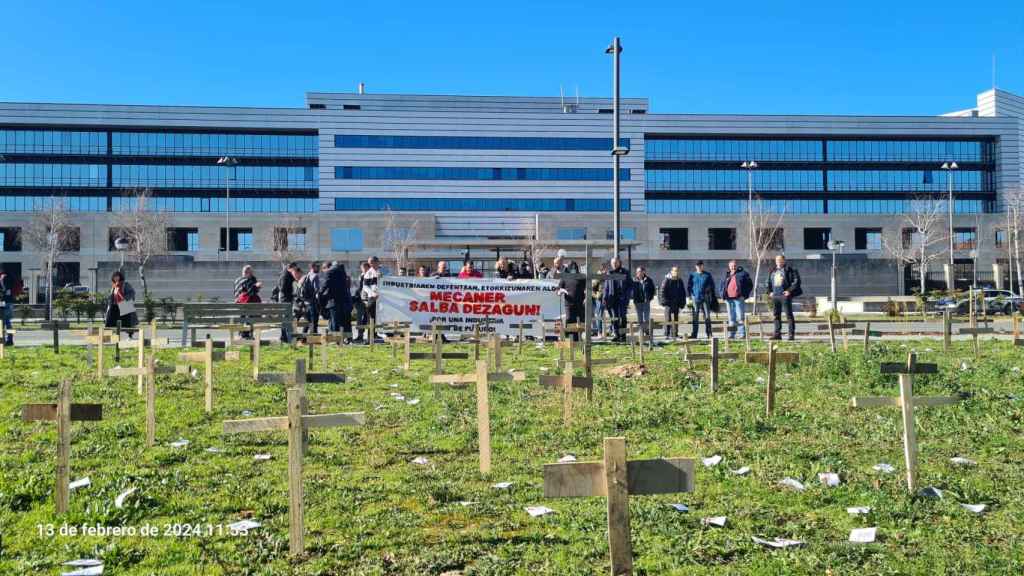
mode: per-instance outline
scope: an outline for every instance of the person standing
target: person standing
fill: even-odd
[[[604,336],[604,305],[602,295],[603,281],[598,279],[594,279],[590,287],[592,300],[594,325],[591,332],[595,336]],[[603,275],[607,273],[607,265],[601,264],[598,274]]]
[[[673,266],[662,282],[659,293],[659,301],[664,309],[665,321],[665,338],[678,337],[679,310],[686,305],[686,285],[680,275],[678,266]]]
[[[635,277],[631,289],[631,294],[637,317],[637,321],[641,329],[648,338],[652,337],[652,332],[650,322],[650,303],[654,298],[657,292],[656,287],[652,279],[646,273],[644,266],[639,266],[636,270]]]
[[[788,322],[788,340],[795,340],[795,320],[792,305],[793,298],[801,296],[802,292],[800,275],[796,269],[788,265],[784,256],[780,254],[775,257],[775,266],[769,271],[768,278],[767,293],[771,296],[773,305],[774,330],[772,340],[780,340],[782,331],[781,316],[784,311]]]
[[[234,293],[235,303],[257,303],[261,302],[259,295],[262,284],[255,276],[251,265],[245,265],[242,270],[242,275],[235,280],[234,285]]]
[[[435,278],[448,278],[452,276],[451,272],[448,269],[447,261],[441,260],[438,261],[436,271],[434,275]]]
[[[701,313],[704,317],[705,335],[709,340],[712,336],[710,315],[713,306],[717,306],[714,283],[712,275],[704,270],[704,260],[698,260],[695,265],[695,271],[690,274],[687,283],[687,291],[693,306],[692,317],[691,339],[697,339],[699,331],[699,320]]]
[[[118,270],[112,274],[111,280],[112,284],[105,317],[105,328],[129,328],[137,325],[137,315],[135,311],[135,292],[132,286],[126,281],[122,272]]]
[[[726,302],[728,313],[728,336],[731,340],[736,337],[744,339],[746,334],[745,319],[745,301],[750,295],[753,290],[753,283],[748,273],[738,265],[736,260],[729,260],[726,274],[721,285],[721,296]]]
[[[301,279],[299,284],[300,288],[299,292],[304,304],[305,317],[308,323],[304,328],[302,332],[316,334],[318,330],[319,312],[317,300],[317,295],[321,286],[320,271],[320,265],[316,262],[312,262],[308,273]]]
[[[368,262],[364,261],[360,263],[360,271],[356,281],[355,291],[353,297],[353,303],[356,313],[357,326],[368,326],[369,320],[366,306],[365,304],[363,287],[364,285],[364,276],[370,268]],[[356,335],[355,342],[363,342],[362,330],[356,327]]]
[[[347,344],[351,331],[352,307],[352,296],[350,290],[350,281],[343,264],[334,262],[328,271],[324,287],[326,291],[327,301],[325,305],[329,312],[329,331],[334,332],[343,332]]]
[[[586,279],[577,277],[563,278],[563,274],[579,275],[579,266],[574,262],[570,262],[558,272],[559,286],[559,292],[564,298],[566,313],[565,321],[567,325],[579,324],[585,321],[585,299],[587,295]],[[580,331],[573,331],[570,335],[572,340],[579,341]]]
[[[463,266],[458,275],[458,278],[462,279],[473,278],[482,278],[483,276],[481,272],[475,268],[471,260],[466,260],[463,265]]]
[[[376,312],[379,289],[378,282],[381,274],[379,268],[379,260],[376,256],[372,256],[367,260],[368,268],[361,274],[361,297],[364,303],[366,320],[363,324],[368,326],[371,322],[376,324]],[[368,334],[368,338],[375,338],[375,334]]]
[[[297,265],[293,262],[286,266],[278,280],[278,284],[275,291],[277,295],[276,301],[280,303],[294,304],[295,295],[293,270]],[[291,333],[293,324],[290,321],[283,323],[281,331],[280,340],[283,344],[291,341]]]
[[[425,278],[429,277],[429,272],[427,266],[423,265],[419,265],[417,269],[416,278]]]
[[[14,301],[14,294],[11,280],[6,272],[0,272],[0,307],[2,307],[2,320],[6,331],[4,344],[7,346],[13,346],[12,322]]]
[[[605,280],[602,296],[604,302],[604,306],[608,313],[614,328],[614,342],[621,342],[625,340],[626,317],[628,310],[630,282],[628,271],[622,267],[620,259],[616,256],[611,259],[608,274],[622,275],[618,278]]]

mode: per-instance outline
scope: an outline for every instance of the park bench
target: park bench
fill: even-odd
[[[224,303],[187,303],[182,305],[183,314],[182,333],[182,342],[194,347],[197,343],[197,329],[219,329],[228,330],[230,334],[227,346],[232,343],[236,332],[251,332],[254,326],[259,325],[264,327],[283,326],[292,320],[291,303],[260,303],[246,304]]]

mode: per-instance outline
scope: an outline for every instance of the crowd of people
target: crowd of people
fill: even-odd
[[[566,323],[571,324],[584,322],[586,297],[592,299],[594,324],[590,328],[595,335],[606,335],[617,343],[625,340],[627,315],[632,304],[639,326],[651,337],[651,303],[656,297],[664,311],[664,336],[670,338],[679,336],[680,312],[690,306],[690,339],[698,339],[702,323],[705,338],[712,337],[711,314],[720,312],[721,302],[725,303],[729,338],[744,338],[746,334],[745,304],[756,289],[748,272],[734,260],[730,260],[718,284],[701,259],[696,262],[693,270],[684,278],[679,268],[673,266],[657,286],[643,265],[631,275],[618,257],[611,258],[607,265],[602,264],[589,288],[579,266],[560,249],[550,267],[540,264],[535,274],[529,262],[515,263],[503,256],[495,262],[494,277],[509,280],[543,278],[559,281],[559,293],[563,300]],[[321,318],[328,320],[329,330],[352,334],[353,313],[357,323],[352,342],[362,342],[370,336],[364,328],[377,318],[381,264],[378,257],[373,256],[359,264],[359,276],[353,281],[340,262],[311,262],[305,273],[298,263],[288,263],[273,290],[271,301],[291,303],[294,316],[305,320],[303,332],[317,332]],[[771,297],[774,322],[773,339],[782,339],[782,316],[787,320],[789,340],[795,339],[793,299],[802,295],[800,274],[779,254],[767,276],[764,292]],[[255,303],[261,301],[262,282],[258,281],[251,266],[246,265],[234,285],[235,303]],[[483,273],[467,258],[458,272],[453,273],[445,260],[439,261],[433,273],[425,266],[418,266],[416,276],[438,278],[483,278]],[[107,324],[120,315],[116,306],[126,300],[134,300],[134,293],[119,272],[114,274]],[[289,342],[293,336],[288,329],[282,331],[281,341]]]

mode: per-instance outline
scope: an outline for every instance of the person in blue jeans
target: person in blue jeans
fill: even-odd
[[[699,330],[699,319],[702,312],[704,316],[705,334],[709,340],[712,336],[710,314],[713,307],[717,307],[716,295],[713,278],[710,273],[704,271],[704,260],[698,260],[695,265],[695,271],[690,274],[687,281],[687,291],[693,305],[691,339],[697,339]]]
[[[728,331],[730,340],[736,337],[745,338],[745,301],[750,295],[753,290],[753,283],[749,275],[742,267],[738,266],[736,260],[729,260],[726,274],[720,287],[721,291],[721,297],[725,300],[728,311]]]
[[[651,338],[650,313],[650,303],[657,293],[656,287],[652,279],[646,275],[645,267],[641,266],[637,268],[635,278],[632,285],[631,294],[637,317],[637,321],[641,329],[648,338]]]

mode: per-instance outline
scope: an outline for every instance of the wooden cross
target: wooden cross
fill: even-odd
[[[855,329],[850,332],[854,335],[859,335],[863,336],[863,351],[866,356],[870,350],[870,337],[882,337],[882,332],[878,331],[871,331],[871,322],[866,322],[864,329]]]
[[[1018,312],[1014,311],[1012,314],[1013,338],[1013,346],[1020,346],[1024,345],[1024,339],[1021,339],[1020,334],[1020,317]]]
[[[328,344],[333,343],[341,344],[345,336],[341,333],[332,333],[328,332],[321,334],[311,334],[307,335],[306,342],[308,350],[308,360],[311,367],[314,360],[314,348],[319,344],[321,368],[325,370],[329,370],[328,363]]]
[[[637,323],[629,323],[627,327],[627,338],[630,344],[631,357],[636,359],[636,354],[639,349],[639,364],[644,366],[644,350],[647,338],[643,327]]]
[[[354,327],[358,330],[363,330],[367,333],[369,342],[369,348],[371,351],[373,350],[376,338],[376,322],[375,318],[371,316],[369,319],[369,323],[365,325],[358,325]]]
[[[951,314],[951,310],[945,309],[943,316],[943,351],[948,352],[951,345],[952,321]]]
[[[674,336],[675,338],[679,338],[680,330],[681,327],[685,333],[687,327],[691,324],[691,320],[681,319],[682,320],[666,321],[662,321],[661,325],[669,328],[669,334]],[[680,314],[681,317],[684,314]]]
[[[50,320],[40,324],[40,330],[50,330],[52,334],[53,349],[55,354],[60,354],[59,335],[59,331],[69,329],[69,322],[66,321]]]
[[[766,388],[766,415],[770,417],[773,413],[775,401],[776,381],[776,368],[779,363],[794,364],[799,362],[799,352],[779,352],[776,345],[769,343],[768,352],[746,352],[744,360],[748,363],[755,363],[766,364],[768,373]]]
[[[710,353],[688,353],[686,357],[688,361],[709,361],[710,386],[713,393],[717,391],[719,376],[719,360],[733,360],[738,359],[742,356],[737,352],[727,352],[723,353],[718,351],[718,338],[712,338],[710,344]]]
[[[502,348],[510,345],[510,342],[503,340],[501,336],[496,333],[492,333],[486,340],[487,352],[488,360],[495,371],[500,371],[502,368]]]
[[[273,328],[269,325],[261,325],[257,324],[252,326],[252,333],[253,339],[250,351],[250,362],[252,366],[252,374],[253,380],[258,380],[260,375],[261,355],[261,350],[264,345],[270,345],[271,341],[262,339],[262,332]]]
[[[576,350],[579,345],[578,341],[565,337],[565,332],[559,329],[559,339],[554,343],[554,347],[558,349],[559,355],[556,365],[560,370],[564,366],[566,362],[575,363],[575,358]],[[585,347],[585,340],[583,344]]]
[[[443,347],[444,341],[441,332],[445,327],[438,325],[431,326],[420,326],[423,330],[428,329],[432,329],[432,336],[430,341],[432,345],[432,352],[413,352],[412,349],[413,338],[410,334],[406,333],[404,368],[407,371],[411,370],[411,361],[415,359],[423,359],[434,358],[434,374],[442,374],[444,371],[444,359],[469,359],[469,353],[465,352],[444,352]]]
[[[202,363],[204,367],[204,397],[205,411],[210,414],[213,410],[214,397],[213,380],[213,362],[216,360],[225,360],[225,351],[221,350],[215,351],[213,342],[208,333],[204,345],[204,351],[200,352],[182,352],[178,354],[178,361],[186,364],[177,368],[178,373],[183,372],[188,373],[188,364],[193,362]]]
[[[843,321],[841,322],[833,322],[833,318],[830,312],[827,318],[827,324],[819,324],[817,327],[818,330],[828,330],[831,349],[831,353],[836,353],[837,349],[836,338],[836,331],[841,329],[844,342],[844,349],[848,349],[848,343],[846,330],[855,328],[856,324]]]
[[[584,299],[584,323],[586,328],[583,332],[585,341],[585,350],[589,352],[592,342],[592,337],[591,328],[594,324],[593,319],[593,300],[590,295],[591,288],[595,280],[603,282],[610,280],[620,280],[627,279],[627,274],[619,273],[611,273],[599,274],[593,272],[592,259],[592,247],[588,243],[585,249],[585,268],[586,272],[582,274],[564,272],[559,275],[559,279],[566,280],[585,280],[585,286],[586,296]]]
[[[108,370],[108,377],[128,377],[135,376],[144,381],[143,393],[145,396],[146,416],[145,415],[146,427],[145,441],[146,447],[152,447],[155,442],[155,397],[156,375],[161,374],[169,374],[174,372],[173,368],[156,365],[154,353],[142,359],[142,366],[128,367],[116,367]]]
[[[526,378],[523,372],[510,373],[505,372],[489,373],[487,361],[481,360],[476,362],[476,372],[471,374],[436,374],[431,376],[431,382],[438,384],[446,383],[453,387],[463,387],[469,383],[476,383],[476,388],[479,454],[479,469],[481,474],[488,474],[491,470],[491,452],[489,406],[489,383],[493,381],[522,381]]]
[[[29,404],[22,407],[22,420],[26,422],[35,421],[55,421],[57,426],[57,452],[55,498],[55,507],[57,515],[68,511],[69,495],[70,456],[71,442],[71,421],[102,421],[102,404],[72,404],[71,383],[65,380],[58,386],[58,398],[56,404]]]
[[[582,388],[587,390],[587,396],[588,400],[592,400],[593,387],[593,379],[588,376],[580,377],[574,375],[574,366],[572,362],[566,362],[562,375],[543,375],[539,376],[539,382],[541,385],[548,386],[555,388],[561,388],[563,393],[563,422],[567,427],[570,423],[572,418],[572,394],[573,388]]]
[[[405,334],[411,331],[411,323],[407,321],[399,321],[395,320],[388,324],[389,335],[386,341],[391,347],[393,359],[397,359],[399,350],[404,342]],[[350,333],[342,333],[345,338],[350,337]]]
[[[975,359],[979,358],[980,354],[979,340],[978,337],[981,334],[990,334],[994,332],[994,329],[990,327],[982,327],[973,326],[966,328],[961,328],[958,330],[958,334],[968,334],[972,336],[974,353]]]
[[[262,383],[283,383],[289,387],[300,390],[303,396],[302,414],[308,412],[308,401],[305,394],[307,383],[342,383],[346,381],[345,375],[339,374],[307,372],[306,362],[302,359],[296,359],[294,373],[262,373],[258,381]],[[308,442],[308,432],[303,432],[303,453],[306,453]]]
[[[90,328],[75,334],[84,335],[87,346],[90,347],[95,344],[97,346],[96,355],[96,375],[98,379],[103,379],[106,375],[104,368],[105,344],[116,344],[119,340],[119,335],[110,332],[104,327],[98,328]]]
[[[960,403],[961,397],[925,397],[913,395],[913,375],[920,373],[937,373],[936,364],[917,364],[915,353],[910,352],[906,363],[882,364],[882,373],[891,373],[895,372],[899,374],[900,397],[855,397],[850,400],[854,408],[866,408],[886,406],[899,406],[902,411],[904,439],[904,450],[906,463],[908,491],[914,492],[916,483],[917,443],[914,422],[914,407],[919,406],[939,406]]]
[[[155,320],[151,327],[152,338],[148,339],[145,338],[146,326],[141,325],[138,330],[138,339],[125,341],[119,340],[114,344],[116,349],[120,349],[123,343],[125,348],[135,348],[137,352],[137,359],[136,368],[145,368],[145,348],[148,345],[154,348],[161,348],[169,346],[169,339],[156,337]],[[137,374],[137,392],[140,396],[144,393],[145,383],[145,370],[138,370],[131,374]],[[115,369],[110,369],[107,374],[109,376],[115,376]],[[118,376],[126,376],[130,374],[123,371],[118,371]]]
[[[519,323],[509,323],[509,328],[518,330],[517,343],[517,357],[521,357],[523,352],[523,346],[525,339],[524,330],[533,330],[533,324],[531,323],[517,322]]]
[[[291,555],[300,555],[304,550],[304,533],[303,486],[302,482],[304,445],[303,437],[310,428],[346,426],[361,426],[365,424],[365,414],[361,412],[309,415],[305,413],[306,401],[302,389],[292,388],[287,391],[287,416],[224,421],[223,425],[225,434],[286,430],[288,434],[289,533],[289,547]]]
[[[604,461],[544,464],[544,498],[586,497],[602,496],[607,498],[608,533],[612,576],[631,574],[633,560],[628,502],[629,496],[692,492],[694,487],[694,460],[687,458],[661,458],[645,460],[627,460],[625,437],[604,438]]]

